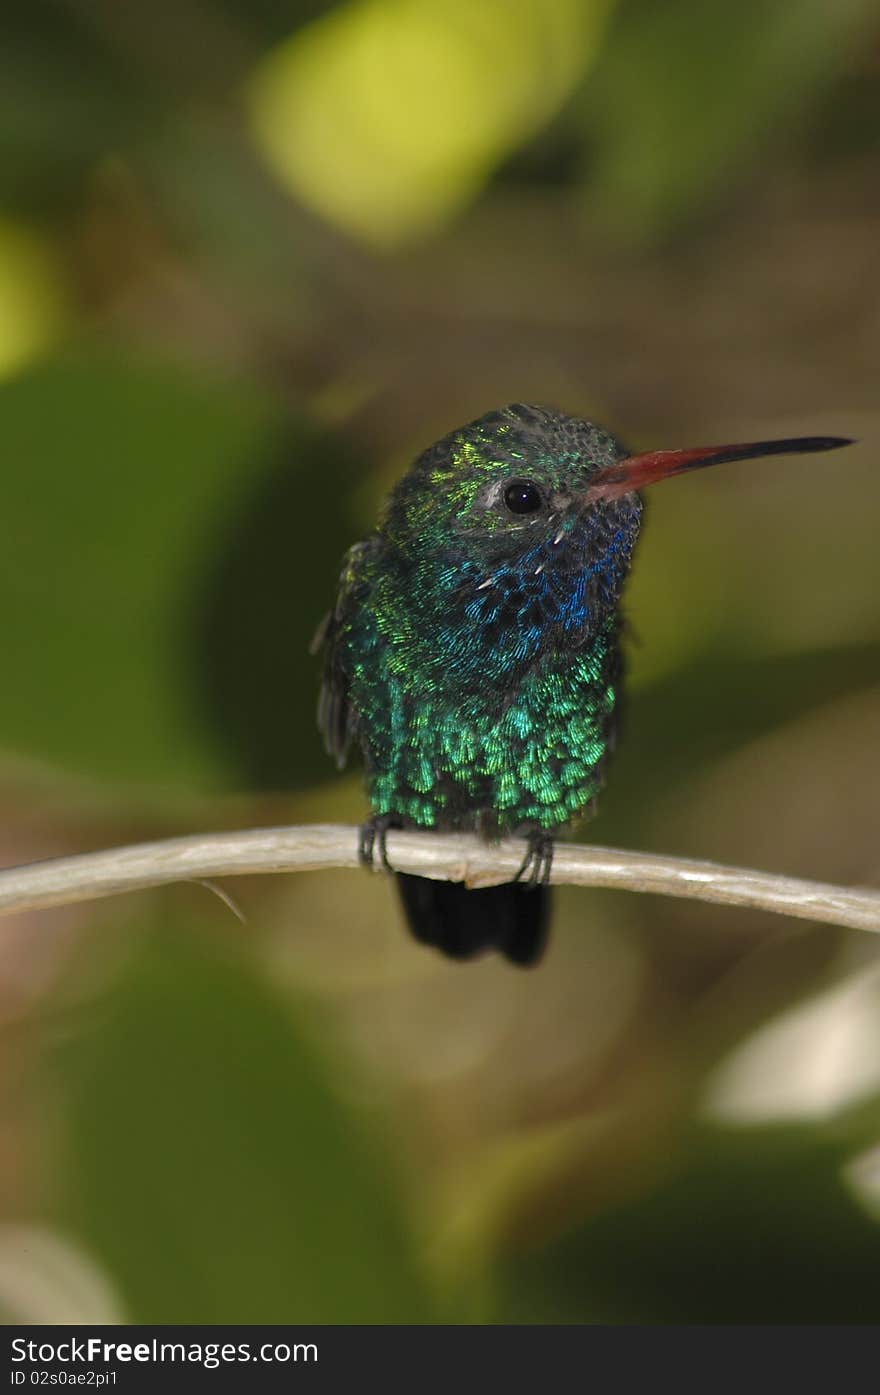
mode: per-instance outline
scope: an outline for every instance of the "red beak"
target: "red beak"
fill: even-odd
[[[677,475],[721,463],[762,457],[776,454],[803,453],[830,450],[853,444],[849,438],[827,437],[806,437],[730,445],[654,451],[629,457],[605,468],[598,473],[587,492],[587,503],[611,500],[620,496]]]

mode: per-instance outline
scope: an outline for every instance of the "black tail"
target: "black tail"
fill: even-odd
[[[468,889],[465,884],[398,873],[396,879],[410,929],[418,941],[435,947],[452,959],[469,959],[484,950],[497,949],[512,963],[525,967],[535,964],[541,957],[548,935],[550,912],[550,886],[510,883],[486,888]]]

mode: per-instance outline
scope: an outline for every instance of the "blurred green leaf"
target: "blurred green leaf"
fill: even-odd
[[[339,510],[341,472],[353,469],[353,459],[317,429],[283,414],[268,396],[244,383],[209,381],[174,368],[128,362],[54,363],[0,388],[6,474],[0,524],[0,607],[6,680],[0,688],[0,743],[17,753],[77,772],[161,789],[195,791],[260,781],[282,787],[327,771],[313,728],[318,665],[308,654],[308,642],[331,597],[351,528]],[[321,529],[305,526],[320,507]]]
[[[20,369],[32,359],[43,354],[59,335],[65,322],[69,289],[66,284],[62,266],[52,244],[34,229],[0,215],[0,376],[4,377]]]
[[[503,1272],[502,1322],[738,1323],[876,1323],[880,1318],[880,1294],[876,1281],[880,1255],[880,1230],[853,1201],[840,1175],[848,1144],[817,1129],[782,1127],[736,1131],[692,1131],[673,1172],[650,1193],[605,1212],[533,1255],[508,1261]]]
[[[201,936],[182,917],[170,916],[159,931],[135,940],[134,954],[52,1062],[67,1126],[61,1145],[64,1226],[79,1236],[119,1285],[134,1322],[410,1322],[431,1320],[432,1308],[414,1264],[394,1173],[365,1123],[331,1091],[328,1065],[287,1005],[213,925]],[[132,935],[132,926],[114,926],[114,934]]]
[[[801,117],[806,107],[840,78],[878,9],[876,0],[747,0],[731,6],[727,0],[669,0],[661,6],[649,0],[627,0],[617,10],[599,62],[586,89],[587,124],[597,141],[588,198],[631,241],[645,241],[668,232],[672,226],[718,195],[753,163],[762,143],[779,141]]]
[[[247,103],[254,142],[282,184],[327,219],[370,244],[389,249],[441,227],[479,192],[494,168],[526,138],[542,128],[566,100],[598,48],[610,0],[485,0],[475,7],[466,0],[350,0],[267,53],[248,82]]]
[[[267,398],[241,385],[200,381],[174,369],[107,362],[55,363],[0,387],[6,465],[0,527],[0,605],[6,680],[0,689],[0,742],[20,753],[88,774],[159,783],[215,784],[223,773],[222,751],[205,731],[192,695],[186,648],[187,594],[217,528],[221,527],[280,420]]]

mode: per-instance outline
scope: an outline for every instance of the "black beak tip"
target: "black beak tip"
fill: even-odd
[[[820,437],[806,438],[798,443],[800,450],[806,452],[831,450],[858,444],[857,438],[832,437]]]

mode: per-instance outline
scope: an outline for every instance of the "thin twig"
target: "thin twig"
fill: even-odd
[[[358,867],[356,829],[339,825],[307,825],[190,836],[55,859],[0,871],[0,913],[46,908],[164,884],[225,876]],[[836,886],[717,864],[600,847],[560,844],[556,850],[551,880],[557,884],[611,887],[755,908],[829,924],[880,932],[880,891]],[[402,871],[485,886],[512,879],[522,862],[522,844],[510,840],[493,846],[468,835],[391,831],[387,844],[391,865]]]

